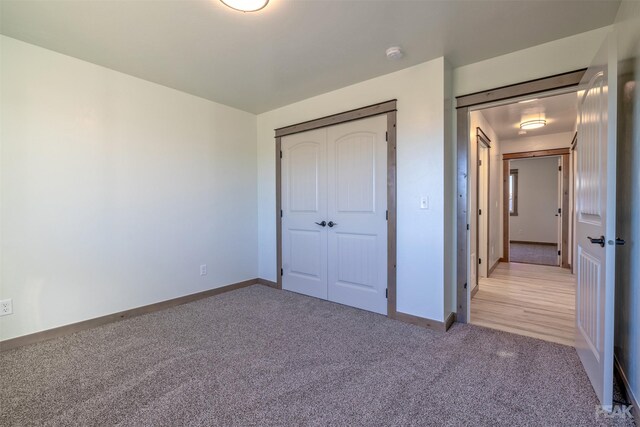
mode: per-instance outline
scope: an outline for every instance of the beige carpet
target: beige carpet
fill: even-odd
[[[557,266],[558,264],[557,246],[532,243],[516,243],[512,242],[510,245],[510,252],[509,254],[511,262],[525,263],[542,265]]]
[[[447,333],[441,334],[340,305],[261,286],[254,286],[152,314],[146,315],[0,354],[0,425],[167,426],[348,425],[352,426],[473,425],[583,426],[604,423],[604,418],[596,418],[596,398],[573,348],[469,325],[456,325]]]

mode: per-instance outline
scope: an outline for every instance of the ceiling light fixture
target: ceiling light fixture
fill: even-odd
[[[255,12],[260,10],[267,6],[269,0],[220,0],[223,4],[235,10],[243,12]]]
[[[520,123],[520,128],[524,130],[528,130],[535,129],[543,127],[547,124],[546,120],[542,119],[533,119],[535,120],[530,120],[524,121]]]

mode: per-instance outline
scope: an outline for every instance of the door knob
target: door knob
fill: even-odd
[[[326,221],[323,221],[319,223],[317,222],[314,223],[323,227],[325,227],[327,225]]]
[[[329,221],[327,225],[330,227],[334,227],[335,226],[339,224],[332,222],[334,221]]]
[[[598,244],[602,247],[606,246],[605,245],[605,236],[601,236],[600,238],[595,238],[587,237],[593,245],[594,244]]]

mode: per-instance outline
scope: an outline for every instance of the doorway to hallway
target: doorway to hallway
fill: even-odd
[[[575,279],[570,268],[572,255],[571,216],[574,209],[571,205],[573,189],[572,150],[577,122],[577,94],[575,90],[565,90],[560,93],[550,93],[472,110],[469,115],[470,127],[468,152],[469,160],[469,212],[469,246],[470,323],[572,346],[575,342]],[[528,128],[527,123],[537,121],[539,126]]]

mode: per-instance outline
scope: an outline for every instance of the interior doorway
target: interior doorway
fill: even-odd
[[[469,249],[470,323],[568,345],[575,345],[575,279],[570,270],[570,206],[572,186],[571,149],[577,124],[577,93],[575,89],[566,89],[475,108],[469,114],[470,127],[468,144],[469,166],[469,226],[468,245]]]
[[[503,245],[504,261],[571,268],[571,239],[572,185],[571,151],[570,146],[556,149],[503,154],[504,193],[503,198],[504,236]],[[559,143],[569,138],[568,134],[559,137]]]

